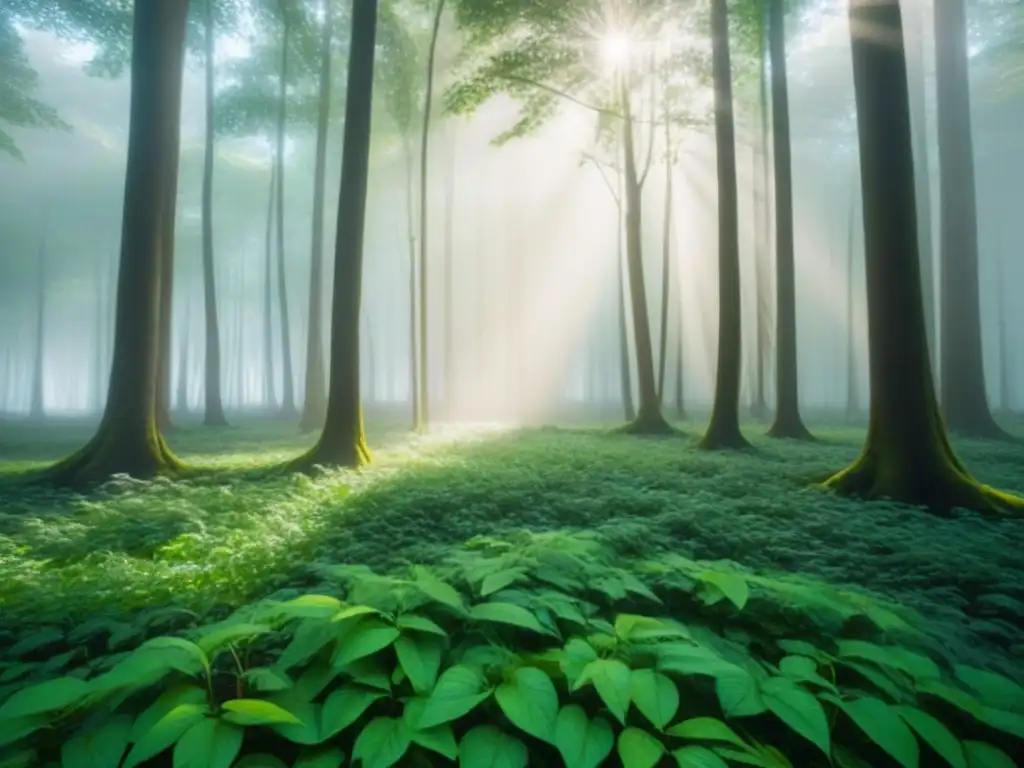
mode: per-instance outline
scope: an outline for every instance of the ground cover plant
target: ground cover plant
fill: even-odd
[[[382,433],[376,465],[362,472],[288,476],[270,471],[267,464],[303,442],[274,426],[253,424],[217,438],[181,430],[181,452],[208,472],[182,481],[117,479],[88,496],[4,485],[0,606],[4,614],[0,717],[7,725],[10,764],[85,764],[82,749],[111,749],[103,765],[189,763],[191,749],[250,766],[264,752],[295,765],[335,765],[341,754],[367,765],[442,764],[491,765],[489,754],[528,755],[532,763],[655,765],[663,758],[684,765],[826,765],[826,753],[838,765],[1003,765],[1020,750],[1021,714],[1014,695],[1020,682],[1024,536],[1012,525],[965,514],[943,519],[915,509],[857,503],[808,488],[807,480],[857,451],[857,430],[834,428],[814,447],[757,440],[754,452],[728,457],[698,451],[684,438],[625,438],[603,429],[463,429],[412,438]],[[455,681],[475,681],[472,707],[424,730],[415,723],[439,680]],[[958,447],[990,482],[1011,482],[1020,468],[1017,452],[967,441]],[[515,692],[541,686],[562,736],[536,725],[548,710],[516,710]],[[757,705],[722,701],[725,671],[742,677]],[[34,435],[40,461],[73,437],[66,428]],[[177,728],[142,737],[167,712],[171,695],[183,695]],[[587,646],[601,663],[585,675],[565,659]],[[304,656],[294,649],[312,635],[324,641]],[[638,649],[623,637],[634,620],[643,641]],[[359,677],[369,663],[391,666],[374,678]],[[322,717],[343,704],[344,716],[327,728]],[[664,654],[693,658],[674,672]],[[680,706],[659,722],[674,694],[682,690]],[[105,736],[74,739],[86,726]]]

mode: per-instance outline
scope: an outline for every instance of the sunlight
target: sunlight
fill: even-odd
[[[621,68],[628,63],[633,47],[630,37],[623,32],[611,31],[600,37],[600,52],[602,60],[608,68],[613,69]]]

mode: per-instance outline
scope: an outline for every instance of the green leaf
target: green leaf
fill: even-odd
[[[290,713],[294,715],[298,722],[294,723],[275,723],[270,725],[271,729],[292,743],[303,745],[317,745],[324,741],[326,737],[321,732],[321,705],[312,703],[308,701],[292,700],[290,696],[287,700]]]
[[[663,744],[647,732],[637,728],[627,727],[619,735],[617,746],[617,751],[624,768],[654,768],[660,761],[665,752],[665,748]]]
[[[503,712],[514,725],[526,733],[550,744],[554,745],[554,727],[559,708],[558,696],[553,681],[542,671],[534,667],[520,667],[514,671],[508,680],[496,688],[495,697]]]
[[[354,723],[377,701],[385,697],[381,692],[352,687],[344,686],[331,692],[324,702],[321,712],[321,726],[320,730],[322,739],[330,738],[344,730]]]
[[[61,768],[117,768],[120,764],[128,744],[132,728],[133,717],[127,715],[114,715],[97,729],[89,728],[82,728],[77,735],[63,744],[61,750]]]
[[[223,703],[222,707],[226,712],[224,718],[232,722],[242,725],[271,725],[281,723],[300,724],[299,720],[290,712],[278,705],[267,701],[255,699],[234,699]]]
[[[402,669],[417,693],[427,693],[435,686],[440,666],[443,647],[443,641],[434,636],[420,634],[411,636],[404,635],[397,638],[394,643],[397,657]]]
[[[287,670],[307,661],[337,637],[336,628],[326,622],[307,620],[299,624],[292,639],[279,658],[275,666],[283,670]]]
[[[1024,688],[1015,682],[1001,675],[985,670],[963,665],[955,665],[954,671],[958,679],[974,690],[985,705],[1009,711],[1024,712]]]
[[[351,630],[343,634],[339,641],[338,647],[332,659],[332,665],[336,667],[342,667],[352,662],[373,654],[391,645],[400,635],[400,630],[375,619],[364,620],[353,626]]]
[[[902,671],[915,680],[937,680],[941,674],[939,668],[931,659],[896,646],[882,646],[858,640],[848,640],[844,639],[837,642],[838,654],[840,658],[857,658],[869,661],[882,667],[888,667]]]
[[[341,610],[342,606],[341,601],[333,597],[323,595],[307,594],[288,601],[278,606],[275,612],[292,617],[307,618],[329,618]]]
[[[967,764],[962,746],[959,741],[941,722],[931,715],[914,707],[898,705],[893,708],[922,740],[926,743],[953,768],[967,768]]]
[[[1008,712],[989,707],[982,707],[978,720],[993,728],[1015,736],[1020,739],[1024,740],[1024,716],[1013,712]]]
[[[347,606],[331,617],[330,621],[333,624],[368,615],[379,615],[380,611],[376,608],[365,605],[354,605]]]
[[[721,572],[708,572],[700,575],[701,582],[715,586],[738,610],[744,609],[749,597],[749,588],[747,582],[739,575]]]
[[[975,697],[952,686],[934,680],[925,680],[916,686],[918,692],[934,696],[941,699],[978,719],[982,719],[982,707]]]
[[[443,628],[431,620],[425,617],[412,614],[404,614],[397,617],[396,622],[396,626],[403,631],[409,631],[427,633],[447,638],[448,634]]]
[[[337,670],[342,674],[350,678],[352,682],[387,692],[391,692],[391,675],[394,670],[379,657],[366,657]]]
[[[3,721],[3,726],[0,730],[0,748],[9,745],[49,725],[49,718],[45,715],[35,715]]]
[[[840,707],[867,736],[905,768],[916,768],[919,761],[919,748],[915,737],[896,709],[879,699],[867,697],[839,702]]]
[[[631,699],[639,711],[659,730],[663,730],[675,716],[679,706],[679,692],[674,682],[666,676],[651,669],[632,670],[630,681]]]
[[[340,768],[344,761],[344,754],[338,747],[332,747],[327,746],[314,749],[308,749],[303,751],[294,764],[293,768]]]
[[[208,657],[212,657],[215,653],[227,645],[247,641],[271,631],[269,626],[259,624],[242,623],[228,625],[207,634],[200,638],[197,645]]]
[[[577,705],[570,705],[560,709],[555,725],[555,743],[565,763],[565,768],[598,768],[613,749],[615,740],[611,726],[603,718],[588,719],[583,709]]]
[[[727,763],[717,754],[709,749],[699,746],[685,746],[672,752],[680,768],[728,768]]]
[[[804,641],[788,639],[776,640],[776,645],[781,649],[789,654],[809,657],[820,662],[828,660],[828,655],[813,645]]]
[[[704,675],[716,678],[724,676],[728,677],[736,674],[737,666],[724,660],[714,652],[706,647],[689,644],[677,643],[663,644],[657,648],[658,657],[657,668],[663,672],[672,672],[683,675]]]
[[[518,567],[514,567],[497,572],[489,575],[483,580],[480,591],[481,596],[485,597],[506,587],[522,579],[526,574],[525,569]]]
[[[631,614],[619,614],[616,618],[614,626],[616,636],[623,642],[641,642],[668,637],[679,637],[688,638],[689,634],[684,626],[671,624],[664,620]]]
[[[416,567],[413,584],[419,591],[432,600],[455,609],[461,613],[465,610],[462,598],[458,591],[446,583],[441,581],[424,569]]]
[[[90,687],[87,682],[73,677],[62,677],[33,685],[16,692],[0,707],[0,722],[23,718],[34,715],[55,712],[73,706],[89,693]]]
[[[209,659],[204,651],[196,644],[182,638],[169,636],[154,638],[143,643],[138,649],[136,653],[157,653],[171,666],[186,674],[195,674],[197,664],[202,668],[208,679],[211,675],[211,668]],[[188,658],[187,662],[179,661],[178,657],[179,653],[183,660]]]
[[[747,670],[735,665],[730,665],[729,669],[725,670],[715,678],[715,690],[724,714],[728,717],[736,717],[753,716],[763,713],[767,708],[758,688],[756,680]]]
[[[1016,768],[1016,763],[1004,752],[998,748],[988,743],[970,740],[966,740],[962,743],[969,768]]]
[[[206,717],[209,711],[206,703],[184,703],[176,706],[169,711],[148,730],[134,745],[127,755],[123,768],[133,768],[171,747],[191,727]]]
[[[257,690],[268,692],[284,690],[292,688],[294,684],[287,674],[268,667],[254,667],[245,671],[244,678]]]
[[[133,725],[129,739],[130,743],[136,743],[158,722],[162,719],[172,710],[182,704],[203,704],[206,699],[206,692],[201,688],[190,682],[186,684],[179,684],[165,691],[148,707],[138,716]]]
[[[442,674],[426,702],[423,713],[417,725],[417,729],[424,730],[461,717],[487,699],[492,693],[488,690],[484,691],[485,681],[479,670],[463,665],[457,665],[448,669]]]
[[[828,720],[820,702],[812,695],[787,678],[773,677],[765,681],[761,686],[762,699],[767,708],[794,731],[818,747],[828,757],[831,752]]]
[[[420,698],[407,700],[403,712],[403,718],[409,727],[412,742],[424,748],[437,753],[451,760],[455,760],[458,754],[458,747],[450,725],[446,724],[423,730],[418,729],[417,725],[421,717],[427,700]]]
[[[707,717],[699,717],[686,720],[668,729],[667,734],[689,740],[701,740],[731,743],[745,749],[749,745],[725,723],[715,718]]]
[[[259,753],[257,754],[250,754],[242,757],[232,768],[290,768],[284,762],[275,756],[270,754]],[[298,764],[293,767],[298,768]]]
[[[459,765],[463,768],[526,768],[529,756],[526,745],[518,739],[504,733],[495,726],[483,725],[472,728],[467,732],[458,745]]]
[[[354,744],[352,756],[354,760],[361,760],[363,768],[388,768],[398,763],[410,746],[410,735],[408,727],[403,720],[385,717],[378,717],[373,720],[361,731]]]
[[[590,663],[598,659],[598,655],[595,649],[587,642],[580,638],[571,638],[564,646],[559,663],[560,669],[567,679],[569,686],[573,686],[585,667]]]
[[[184,733],[174,746],[173,763],[174,768],[230,768],[241,748],[243,737],[243,729],[227,722],[207,717],[195,724]]]
[[[523,607],[511,603],[497,602],[488,602],[474,605],[470,608],[469,617],[475,620],[507,624],[530,630],[542,634],[551,634],[549,630],[545,629],[539,622],[535,616]]]
[[[623,662],[613,659],[599,659],[587,665],[571,689],[577,690],[587,683],[592,683],[605,704],[620,723],[624,724],[631,698],[631,670]]]

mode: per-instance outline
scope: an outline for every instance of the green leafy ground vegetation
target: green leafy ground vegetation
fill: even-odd
[[[116,479],[86,496],[19,484],[22,471],[59,455],[89,430],[72,424],[29,431],[2,426],[0,546],[0,741],[4,766],[336,766],[340,765],[591,766],[941,766],[1004,768],[1024,752],[1024,533],[1017,524],[964,513],[945,518],[897,505],[865,504],[808,488],[808,481],[854,458],[862,439],[857,429],[818,429],[824,442],[812,446],[754,438],[754,450],[730,456],[701,452],[687,438],[631,438],[600,429],[453,428],[422,436],[379,430],[375,465],[358,473],[285,475],[270,468],[308,444],[287,426],[251,424],[215,434],[181,426],[173,445],[199,472],[180,481]],[[969,440],[956,446],[985,482],[1012,488],[1023,474],[1019,449]]]

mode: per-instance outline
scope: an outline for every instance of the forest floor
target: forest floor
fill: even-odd
[[[969,513],[940,518],[916,509],[844,499],[812,487],[812,480],[844,466],[857,455],[864,432],[850,428],[815,428],[822,442],[809,445],[768,440],[761,425],[745,425],[755,449],[739,453],[705,453],[694,447],[701,425],[682,425],[684,436],[650,439],[614,434],[605,429],[448,427],[426,436],[412,436],[400,428],[369,429],[376,462],[360,473],[333,472],[312,479],[273,472],[272,465],[300,452],[313,438],[296,436],[294,425],[254,424],[215,431],[189,425],[171,432],[172,447],[199,473],[181,482],[116,480],[86,496],[23,485],[21,473],[72,450],[90,435],[87,425],[33,427],[0,421],[0,648],[39,623],[74,623],[103,610],[128,614],[153,605],[176,605],[204,614],[232,608],[289,586],[316,585],[315,563],[363,564],[381,572],[408,563],[435,564],[476,535],[501,536],[517,531],[591,530],[623,557],[673,552],[698,560],[729,560],[760,573],[798,574],[835,585],[864,588],[915,609],[962,654],[982,662],[987,653],[1024,664],[1024,527],[1017,521],[991,522]],[[957,451],[980,480],[1000,488],[1024,492],[1024,447],[958,440]]]

